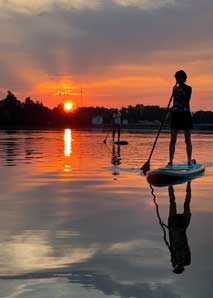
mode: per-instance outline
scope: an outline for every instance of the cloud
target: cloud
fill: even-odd
[[[13,241],[8,242],[8,241],[3,242],[2,239],[0,244],[1,252],[0,257],[1,263],[3,267],[7,267],[7,272],[13,274],[15,273],[26,272],[41,270],[45,267],[46,269],[57,268],[64,266],[66,267],[66,264],[71,261],[73,264],[84,261],[88,258],[91,258],[95,251],[94,249],[84,249],[80,247],[73,248],[70,244],[70,247],[64,250],[61,256],[55,256],[51,246],[49,246],[48,241],[48,233],[44,232],[40,233],[37,235],[32,235],[31,230],[29,233],[27,232],[21,235],[17,235],[13,237]]]
[[[100,0],[92,0],[88,1],[84,0],[71,0],[73,1],[65,0],[39,0],[33,1],[25,0],[19,1],[21,0],[6,0],[8,1],[1,0],[0,3],[0,8],[4,10],[9,12],[12,11],[17,12],[23,14],[40,13],[54,10],[55,8],[59,7],[63,9],[74,9],[79,10],[84,9],[89,10],[93,10],[98,8],[100,4]]]
[[[89,0],[91,1],[83,0],[58,0],[60,1],[54,0],[39,0],[35,1],[23,0],[22,1],[18,0],[0,0],[0,8],[6,11],[14,11],[23,14],[27,14],[47,12],[53,11],[54,9],[59,8],[67,10],[95,10],[108,7],[113,7],[117,6],[126,7],[134,7],[139,8],[143,10],[147,10],[158,9],[175,5],[177,1],[175,0]]]
[[[84,0],[71,0],[73,1],[65,0],[39,0],[35,1],[23,0],[6,0],[8,1],[1,0],[0,3],[0,8],[5,10],[6,11],[14,11],[20,13],[26,14],[33,13],[38,13],[51,11],[58,7],[58,8],[67,9],[74,9],[78,10],[85,9],[91,9],[93,10],[98,8],[100,4],[100,0],[92,0],[88,1]]]
[[[127,7],[131,6],[133,7],[137,7],[144,10],[157,9],[158,9],[172,5],[176,4],[176,1],[174,0],[114,0],[115,2],[116,3],[122,6]]]
[[[213,45],[210,29],[213,25],[212,10],[213,6],[211,2],[207,0],[184,1],[164,0],[96,0],[92,1],[80,0],[72,1],[64,0],[60,1],[52,0],[24,1],[11,0],[7,1],[0,1],[0,33],[2,37],[0,44],[0,60],[3,64],[4,72],[0,73],[0,88],[16,88],[20,91],[24,89],[31,94],[41,96],[38,92],[37,87],[44,83],[48,86],[52,76],[63,79],[63,75],[70,75],[74,83],[94,86],[94,82],[101,82],[105,85],[104,80],[109,79],[114,82],[111,91],[109,85],[104,89],[94,89],[89,100],[97,96],[100,104],[106,103],[105,93],[110,94],[107,101],[111,101],[113,96],[125,98],[127,90],[131,90],[132,96],[128,95],[128,103],[132,103],[132,99],[138,94],[150,92],[149,86],[142,84],[151,76],[146,74],[155,73],[153,80],[153,90],[158,88],[159,76],[165,81],[177,68],[189,69],[194,75],[196,71],[196,64],[201,64],[205,77],[209,75],[208,67]],[[131,72],[132,80],[128,71],[130,66],[137,66],[139,70],[137,77],[138,88],[125,84],[126,89],[125,94],[118,94],[121,87],[121,79],[128,82],[135,80],[135,74]],[[52,90],[44,96],[53,98]],[[159,94],[153,94],[153,98],[159,98]],[[139,89],[143,85],[143,90]],[[133,92],[137,89],[137,94]]]

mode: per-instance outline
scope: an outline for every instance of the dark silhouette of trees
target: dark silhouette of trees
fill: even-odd
[[[213,112],[211,111],[198,111],[193,115],[193,119],[194,123],[198,123],[201,124],[199,123],[208,124],[213,123]]]
[[[2,123],[7,123],[18,122],[20,119],[21,107],[21,103],[10,90],[5,98],[0,102],[0,116],[1,114],[0,121]]]
[[[50,124],[51,122],[52,114],[50,109],[44,106],[43,105],[42,103],[37,101],[35,102],[32,101],[30,97],[27,97],[22,107],[22,115],[25,117],[22,117],[22,123],[28,125],[41,125]]]
[[[134,106],[129,105],[128,108],[123,108],[121,109],[122,117],[127,119],[129,123],[137,123],[141,121],[146,121],[144,120],[153,121],[157,120],[161,121],[165,112],[165,108],[162,108],[158,106],[147,106],[136,104],[138,105]]]
[[[103,125],[110,126],[113,112],[113,108],[97,107],[81,107],[65,113],[63,104],[59,104],[56,108],[51,109],[43,105],[42,102],[32,100],[30,97],[27,97],[24,102],[19,101],[15,95],[10,91],[8,91],[6,97],[0,101],[0,127],[8,128],[9,127],[22,127],[26,128],[39,127],[43,128],[48,127],[63,127],[67,126],[74,127],[87,127],[92,125],[92,119],[97,116],[101,116],[103,119]],[[156,127],[159,123],[155,120],[161,121],[165,114],[165,108],[163,107],[151,105],[146,107],[142,104],[138,104],[134,106],[130,105],[127,107],[120,108],[122,119],[126,119],[128,124],[132,127],[135,125],[146,126],[145,122],[148,121],[152,123],[156,122]],[[199,127],[203,126],[206,129],[213,129],[213,111],[198,111],[193,114],[193,123]]]
[[[27,97],[24,103],[18,100],[14,94],[10,91],[8,91],[7,97],[0,101],[0,125],[8,127],[13,126],[35,126],[42,125],[46,124],[51,121],[51,110],[43,105],[43,104],[39,102],[35,102],[29,97]]]

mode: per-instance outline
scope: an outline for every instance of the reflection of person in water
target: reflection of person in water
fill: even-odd
[[[174,191],[173,186],[169,186],[168,190],[169,194],[170,202],[170,208],[168,221],[169,237],[171,257],[171,261],[174,268],[173,272],[179,274],[184,271],[184,266],[190,265],[191,261],[191,254],[187,239],[186,230],[190,223],[191,215],[190,211],[191,189],[191,182],[188,182],[187,184],[185,201],[184,204],[184,211],[182,214],[178,214],[177,212]]]
[[[120,151],[120,145],[113,145],[112,148],[112,157],[111,162],[114,167],[113,168],[113,173],[112,173],[114,176],[119,175],[119,169],[118,165],[119,166],[121,162]],[[117,146],[117,151],[116,149]]]
[[[177,212],[175,199],[174,190],[173,186],[169,186],[168,189],[170,201],[170,207],[169,212],[168,225],[165,225],[161,219],[159,212],[159,207],[156,201],[156,196],[155,196],[153,187],[150,185],[152,192],[153,198],[156,208],[157,215],[164,234],[164,240],[171,253],[171,262],[174,269],[173,270],[174,273],[179,274],[184,271],[184,266],[190,265],[191,261],[191,254],[187,238],[186,231],[190,223],[191,215],[190,209],[191,191],[191,181],[188,181],[186,189],[186,193],[184,205],[184,212],[180,214]],[[169,232],[169,242],[167,239],[167,234],[165,228],[167,228]]]

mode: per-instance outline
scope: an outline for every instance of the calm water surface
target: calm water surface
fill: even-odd
[[[166,187],[155,187],[156,204],[154,204],[153,196],[144,176],[140,174],[139,167],[146,161],[156,134],[134,133],[124,133],[123,139],[130,141],[128,146],[115,146],[102,144],[106,134],[102,132],[86,132],[66,129],[58,131],[0,131],[0,297],[19,298],[74,297],[116,298],[167,297],[208,298],[213,296],[212,278],[213,272],[213,242],[212,238],[213,220],[213,134],[193,134],[194,157],[206,167],[206,175],[187,184],[174,185],[173,189]],[[169,191],[175,195],[178,214],[183,212],[185,198],[191,213],[186,231],[187,243],[187,266],[182,274],[174,274],[170,251],[167,246],[165,240],[169,241],[169,233],[167,227],[159,225],[159,217],[167,226],[171,203]],[[167,163],[169,135],[162,134],[152,160],[152,168]],[[185,161],[185,148],[183,137],[180,136],[177,143],[176,162]]]

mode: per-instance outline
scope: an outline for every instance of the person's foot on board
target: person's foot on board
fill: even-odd
[[[188,161],[188,167],[192,167],[193,166],[192,161]]]
[[[172,167],[173,166],[173,162],[169,161],[167,165],[167,167]]]
[[[192,159],[189,163],[188,161],[188,166],[191,167],[196,164],[197,164],[196,160],[194,159]]]

